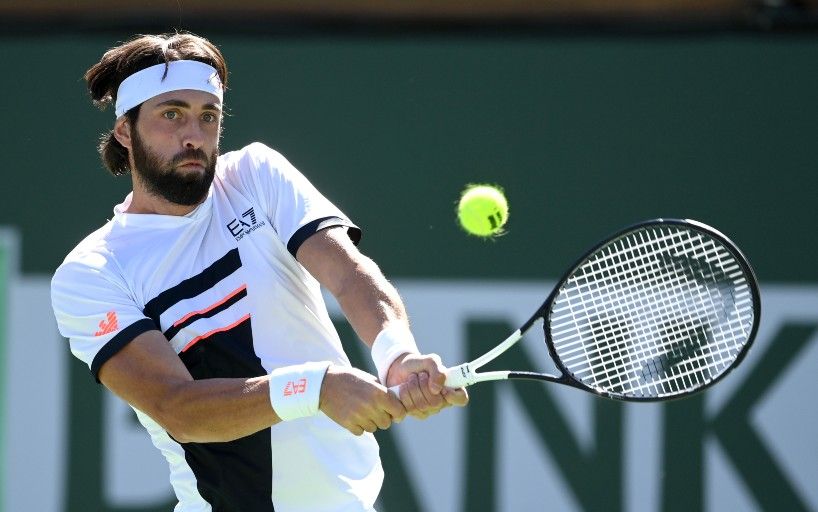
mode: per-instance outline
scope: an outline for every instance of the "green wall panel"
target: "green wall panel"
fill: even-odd
[[[818,118],[818,37],[810,36],[711,35],[663,37],[480,36],[322,37],[252,38],[220,33],[212,38],[227,56],[231,71],[223,151],[260,139],[282,152],[365,229],[363,248],[392,276],[423,277],[554,278],[590,244],[625,224],[656,216],[691,217],[717,226],[742,246],[764,281],[818,281],[818,268],[802,255],[818,250],[818,238],[810,233],[815,207]],[[0,190],[0,222],[23,230],[23,272],[51,273],[71,247],[110,216],[111,208],[128,190],[129,179],[109,177],[96,160],[95,137],[114,122],[112,112],[97,112],[86,98],[81,76],[103,51],[126,36],[96,34],[0,40],[0,54],[7,74],[0,87],[4,134],[0,146],[6,158]],[[464,183],[490,181],[505,186],[512,206],[508,235],[487,243],[463,235],[454,223],[453,206]]]

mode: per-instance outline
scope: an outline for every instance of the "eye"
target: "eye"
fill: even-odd
[[[178,112],[172,110],[162,113],[163,117],[169,120],[173,120],[177,118],[178,116]]]
[[[202,120],[208,123],[212,123],[217,121],[218,117],[213,113],[209,112],[205,112],[202,116]]]

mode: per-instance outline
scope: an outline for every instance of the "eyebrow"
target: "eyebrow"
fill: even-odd
[[[155,108],[170,106],[175,106],[177,107],[190,109],[191,105],[185,101],[174,99],[170,99],[160,103],[155,106]],[[203,106],[203,110],[210,110],[221,111],[220,106],[214,103],[208,103]]]

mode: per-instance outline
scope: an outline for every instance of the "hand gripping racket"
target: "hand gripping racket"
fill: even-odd
[[[684,396],[714,384],[742,361],[754,339],[760,319],[760,296],[753,270],[737,246],[713,228],[692,220],[655,219],[629,227],[595,246],[568,271],[534,315],[505,340],[477,359],[449,369],[446,381],[448,387],[469,386],[482,381],[512,379],[535,379],[565,384],[605,397],[629,401],[662,400]],[[493,371],[481,373],[477,370],[513,346],[539,319],[543,319],[545,342],[560,375],[523,371]]]

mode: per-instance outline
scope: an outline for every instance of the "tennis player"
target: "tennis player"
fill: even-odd
[[[114,209],[113,218],[73,249],[52,278],[52,300],[57,322],[74,355],[89,365],[93,377],[131,405],[170,466],[170,480],[178,499],[177,512],[346,511],[372,510],[384,476],[372,431],[388,428],[408,414],[423,418],[450,405],[465,405],[466,391],[444,388],[445,369],[437,355],[422,355],[416,347],[401,299],[373,261],[356,249],[362,231],[280,154],[259,142],[219,156],[219,146],[227,68],[220,51],[207,40],[190,34],[141,35],[106,52],[84,75],[92,98],[100,106],[115,105],[114,130],[104,135],[99,148],[104,164],[115,175],[130,173],[134,190]],[[359,337],[370,346],[378,378],[351,367],[323,302],[321,284],[333,294]],[[405,383],[398,399],[384,387]]]

